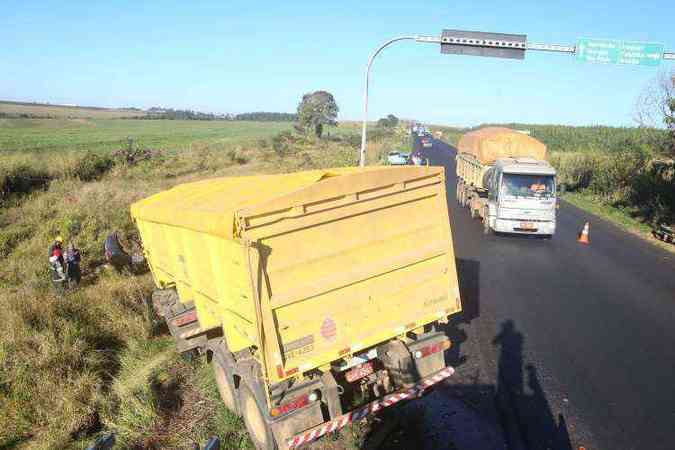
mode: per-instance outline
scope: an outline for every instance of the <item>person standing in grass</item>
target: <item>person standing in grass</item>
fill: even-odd
[[[49,253],[48,257],[51,258],[52,256],[56,256],[56,253],[61,254],[62,252],[63,239],[61,236],[57,236],[54,240],[54,242],[50,245],[49,249]]]
[[[50,262],[57,261],[63,268],[64,264],[63,251],[62,245],[63,247],[63,239],[61,236],[57,236],[54,241],[49,248],[49,253],[48,257]]]
[[[66,263],[66,271],[67,277],[70,281],[75,286],[79,285],[81,278],[80,263],[81,259],[80,253],[73,243],[70,243],[67,248],[65,259]]]
[[[50,265],[56,274],[60,279],[65,279],[65,264],[62,247],[63,241],[63,237],[57,236],[52,244],[49,249],[49,261]]]

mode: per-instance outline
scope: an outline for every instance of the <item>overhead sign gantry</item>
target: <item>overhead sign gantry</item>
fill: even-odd
[[[548,44],[528,42],[526,34],[512,34],[457,30],[443,30],[440,36],[413,35],[396,37],[386,42],[376,49],[370,57],[366,68],[364,98],[364,114],[362,128],[362,138],[360,154],[360,165],[365,166],[365,153],[367,134],[368,92],[370,68],[375,57],[386,47],[395,42],[406,40],[413,40],[420,43],[440,44],[441,54],[449,54],[516,59],[524,59],[527,51],[539,51],[572,54],[579,62],[614,64],[655,67],[667,60],[675,60],[675,52],[665,51],[665,45],[660,43],[584,38],[579,39],[575,45]]]

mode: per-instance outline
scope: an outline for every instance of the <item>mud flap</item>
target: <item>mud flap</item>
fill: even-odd
[[[280,450],[285,450],[289,449],[288,444],[288,440],[295,435],[311,429],[324,422],[323,415],[321,409],[321,402],[315,401],[303,409],[295,411],[287,416],[270,424],[276,442]]]

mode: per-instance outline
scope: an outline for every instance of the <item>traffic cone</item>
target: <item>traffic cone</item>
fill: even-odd
[[[590,226],[589,222],[586,222],[583,228],[579,234],[578,237],[577,241],[580,243],[584,244],[588,244],[590,243],[589,236]]]

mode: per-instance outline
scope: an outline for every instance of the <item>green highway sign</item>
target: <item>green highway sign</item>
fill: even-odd
[[[661,63],[665,49],[665,45],[658,43],[639,42],[627,41],[594,39],[582,38],[578,40],[575,53],[578,61],[594,63],[622,64],[635,65],[657,66]]]

